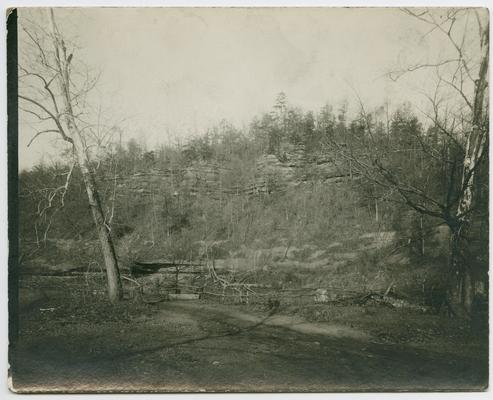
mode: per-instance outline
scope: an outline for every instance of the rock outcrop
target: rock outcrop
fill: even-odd
[[[302,146],[293,146],[284,150],[281,155],[267,154],[263,155],[256,160],[254,174],[248,183],[227,184],[222,177],[228,173],[228,169],[214,162],[197,162],[188,167],[173,169],[152,169],[125,176],[106,177],[106,181],[115,181],[119,192],[124,191],[146,196],[157,192],[163,187],[175,194],[187,193],[193,196],[200,193],[214,197],[239,194],[254,195],[269,194],[285,190],[289,187],[293,187],[309,180],[330,184],[343,182],[352,176],[349,165],[345,165],[329,154],[313,155],[308,159]]]

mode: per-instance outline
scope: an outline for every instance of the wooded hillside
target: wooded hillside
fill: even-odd
[[[405,104],[389,116],[378,110],[368,115],[349,119],[345,107],[335,112],[328,104],[315,114],[289,106],[284,94],[280,94],[272,110],[253,121],[247,131],[242,131],[225,122],[182,145],[149,148],[133,140],[122,142],[117,130],[104,147],[105,152],[93,166],[99,182],[107,224],[115,241],[121,267],[125,272],[136,261],[166,260],[196,262],[213,257],[219,265],[251,274],[249,281],[286,287],[300,287],[320,282],[359,291],[384,290],[394,281],[393,289],[419,303],[431,303],[432,291],[443,291],[447,284],[450,230],[440,219],[424,214],[402,202],[395,188],[379,184],[361,173],[361,164],[372,162],[365,138],[371,134],[377,145],[378,163],[399,174],[399,179],[412,185],[421,184],[428,197],[454,196],[448,192],[451,180],[458,181],[460,152],[452,141],[443,139],[435,126],[426,126]],[[80,174],[61,161],[53,164],[43,164],[20,174],[22,270],[85,268],[91,270],[100,270],[100,256]],[[484,157],[476,186],[477,200],[473,228],[470,234],[469,261],[475,271],[477,291],[485,293],[487,264],[487,161]],[[429,155],[430,151],[449,154],[447,161]],[[358,166],[348,154],[358,159]]]

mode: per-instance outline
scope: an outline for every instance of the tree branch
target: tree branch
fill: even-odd
[[[401,77],[407,73],[414,72],[421,69],[432,68],[437,68],[451,63],[461,61],[458,59],[450,59],[440,62],[436,63],[432,63],[418,64],[414,65],[402,70],[391,71],[383,75],[388,77],[395,82]]]
[[[29,147],[35,139],[41,135],[41,134],[50,132],[59,133],[60,133],[60,131],[55,129],[48,129],[46,130],[40,131],[35,134],[31,139],[27,145],[27,147]]]
[[[59,110],[57,102],[55,96],[53,92],[49,87],[58,74],[57,72],[48,82],[41,74],[30,72],[24,68],[20,66],[19,68],[23,71],[24,71],[24,76],[33,76],[38,78],[39,79],[43,82],[44,88],[48,93],[52,101],[55,111],[57,115],[59,114]]]
[[[49,110],[43,105],[37,101],[26,96],[19,94],[18,97],[35,105],[41,109],[54,121],[57,126],[59,132],[64,140],[72,144],[73,144],[73,141],[71,137],[67,136],[64,130],[62,125],[57,116],[56,116]]]

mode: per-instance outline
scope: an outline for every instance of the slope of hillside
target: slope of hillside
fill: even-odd
[[[199,161],[172,168],[152,166],[135,171],[117,173],[100,177],[105,189],[107,209],[112,215],[112,230],[122,270],[126,274],[135,261],[149,261],[162,259],[203,263],[213,260],[217,268],[229,281],[268,286],[278,291],[303,288],[320,289],[324,301],[335,300],[342,295],[375,292],[384,293],[391,285],[393,291],[402,295],[418,295],[417,301],[424,301],[426,290],[435,284],[437,271],[430,270],[427,266],[413,267],[406,244],[408,232],[394,231],[392,216],[393,209],[382,203],[377,211],[361,194],[358,178],[352,174],[348,166],[336,161],[330,154],[306,156],[302,146],[286,147],[281,156],[261,154],[253,160],[234,160],[222,163]],[[54,238],[46,242],[24,266],[24,271],[51,273],[75,271],[100,271],[102,267],[98,261],[98,247],[93,232],[74,238]]]

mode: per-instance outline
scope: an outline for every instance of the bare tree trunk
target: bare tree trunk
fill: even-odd
[[[87,145],[83,135],[77,126],[72,106],[71,94],[69,89],[70,83],[69,70],[70,66],[71,56],[67,56],[64,42],[59,33],[55,21],[53,9],[50,9],[49,14],[53,37],[53,42],[59,74],[57,80],[61,90],[64,106],[65,121],[67,128],[71,135],[71,141],[76,159],[82,173],[90,206],[101,247],[105,263],[109,298],[112,303],[121,300],[123,296],[122,288],[117,259],[110,232],[105,222],[105,218],[97,188],[96,182],[92,173],[87,152]]]
[[[486,144],[488,134],[487,121],[488,112],[487,99],[489,51],[489,24],[487,24],[481,32],[481,60],[478,78],[475,82],[475,88],[472,114],[472,130],[467,134],[462,175],[462,191],[457,210],[457,218],[456,225],[453,230],[451,256],[452,273],[456,278],[455,284],[452,288],[451,300],[460,305],[467,315],[471,315],[473,300],[475,294],[473,276],[471,268],[467,263],[466,257],[461,256],[461,251],[468,247],[464,239],[465,233],[470,227],[471,214],[474,204],[474,188],[478,165],[481,160]]]
[[[465,242],[462,227],[452,231],[450,254],[451,281],[449,287],[448,301],[455,315],[463,317],[469,317],[472,312],[473,300],[475,295],[473,274],[470,267],[467,263],[463,253],[463,251],[467,244]]]
[[[110,232],[105,223],[105,218],[93,174],[92,174],[87,165],[84,165],[84,161],[79,161],[79,165],[81,169],[93,218],[97,231],[104,259],[106,270],[108,290],[108,295],[111,302],[116,302],[122,299],[123,293],[117,260]]]
[[[450,276],[450,280],[448,292],[448,302],[454,314],[458,314],[458,307],[460,307],[462,303],[462,291],[463,277],[464,275],[462,271],[463,265],[460,253],[460,228],[452,231],[450,242],[450,256],[449,260]]]

